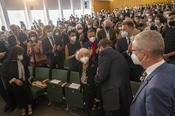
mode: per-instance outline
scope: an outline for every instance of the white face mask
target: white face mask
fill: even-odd
[[[79,34],[83,32],[83,30],[81,29],[79,30],[78,31]]]
[[[48,37],[52,37],[52,32],[48,32],[47,35]]]
[[[93,43],[95,41],[95,37],[91,37],[89,40],[91,40],[89,41]]]
[[[36,40],[36,37],[31,37],[31,40],[34,41]]]
[[[94,26],[92,27],[96,29],[97,27],[98,26]]]
[[[146,14],[147,18],[150,14]]]
[[[72,36],[74,37],[71,37],[71,40],[75,42],[76,40],[76,36]]]
[[[83,57],[79,60],[84,64],[85,64],[89,61],[89,57]]]
[[[148,22],[152,22],[152,18],[151,20],[149,17]]]
[[[88,24],[88,28],[91,28],[93,26],[89,25]]]
[[[119,30],[122,30],[122,27],[118,27]]]
[[[121,36],[124,38],[128,36],[128,32],[124,31],[122,31]]]
[[[59,35],[59,33],[55,33],[55,35]]]
[[[160,20],[155,20],[155,24],[159,24],[160,22]]]
[[[18,55],[18,60],[22,61],[23,59],[23,55]]]
[[[132,53],[131,58],[134,64],[141,65],[141,63],[138,58],[134,53]]]

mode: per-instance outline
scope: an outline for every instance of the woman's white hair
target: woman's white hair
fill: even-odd
[[[82,48],[78,51],[77,52],[75,57],[79,62],[80,58],[80,54],[89,54],[90,57],[91,55],[88,49],[86,48]]]

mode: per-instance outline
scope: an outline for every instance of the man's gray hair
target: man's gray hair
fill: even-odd
[[[107,19],[103,22],[104,26],[105,26],[108,21],[111,25],[112,27],[113,23],[108,19]]]
[[[150,30],[146,30],[148,31],[144,31],[138,34],[134,39],[134,40],[137,45],[136,44],[137,49],[142,50],[148,51],[151,55],[152,57],[157,58],[162,56],[164,52],[165,47],[163,38],[159,32]]]

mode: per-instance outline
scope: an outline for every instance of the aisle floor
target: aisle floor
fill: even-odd
[[[33,113],[34,111],[34,116],[80,116],[80,114],[73,112],[75,113],[70,112],[66,112],[65,110],[65,106],[56,105],[54,104],[53,106],[53,104],[49,106],[46,104],[48,103],[47,100],[41,100],[41,102],[35,107]],[[9,113],[5,113],[3,112],[3,108],[5,104],[1,97],[0,98],[0,116],[20,116],[20,110],[16,108],[13,112]]]

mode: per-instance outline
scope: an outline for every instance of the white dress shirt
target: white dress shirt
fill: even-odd
[[[110,40],[110,31],[106,31],[104,28],[106,35],[107,39]]]
[[[128,46],[130,44],[129,41],[132,42],[134,41],[134,37],[133,34],[130,38],[130,41],[128,37],[126,37],[127,42]]]
[[[146,75],[145,80],[151,73],[165,62],[163,59],[157,63],[150,66],[146,69],[147,77]]]

